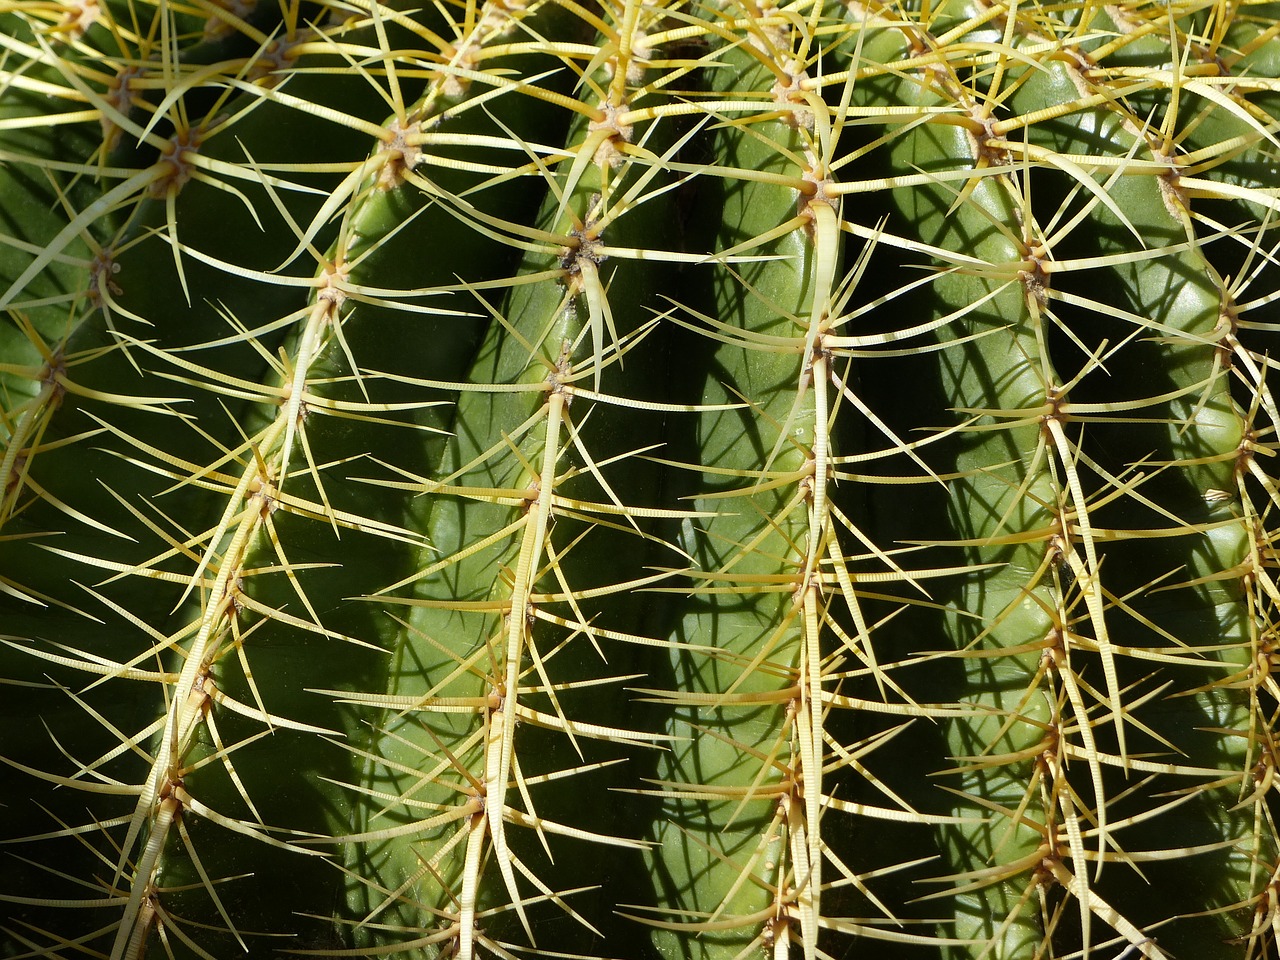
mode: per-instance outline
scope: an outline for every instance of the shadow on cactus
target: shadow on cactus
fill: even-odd
[[[12,2],[0,10],[0,463],[0,680],[4,685],[0,953],[7,957],[577,957],[728,960],[878,956],[944,960],[1274,958],[1280,861],[1275,822],[1276,651],[1274,314],[1279,293],[1280,7],[1270,3],[1027,4],[570,2],[221,4]]]

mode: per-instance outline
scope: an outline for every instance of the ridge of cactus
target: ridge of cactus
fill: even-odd
[[[1280,6],[1260,0],[940,0],[479,0],[475,2],[7,0],[0,6],[0,626],[0,957],[132,959],[320,957],[822,960],[869,955],[924,960],[1267,960],[1280,950],[1277,721],[1275,328],[1280,284]]]

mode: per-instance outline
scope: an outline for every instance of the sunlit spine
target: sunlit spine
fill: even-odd
[[[701,414],[697,427],[699,461],[674,465],[693,474],[693,501],[704,517],[687,526],[684,544],[692,557],[690,603],[671,638],[676,691],[648,691],[673,710],[671,732],[687,739],[672,745],[660,768],[663,803],[658,825],[657,877],[673,899],[648,914],[659,950],[675,955],[725,958],[759,951],[776,958],[818,955],[827,887],[856,884],[852,867],[832,858],[821,833],[827,810],[826,769],[845,766],[828,745],[825,675],[847,660],[871,660],[869,630],[849,576],[836,528],[851,521],[834,507],[834,458],[846,429],[839,414],[852,405],[848,361],[834,343],[850,281],[844,276],[841,207],[833,164],[841,132],[814,81],[820,9],[726,3],[706,67],[715,165],[703,175],[722,219],[711,241],[713,308],[696,323],[713,374],[700,383],[704,402],[740,402],[740,411]],[[828,626],[838,608],[846,649]]]
[[[610,787],[635,782],[639,752],[652,752],[665,738],[631,726],[622,687],[632,669],[646,674],[643,629],[648,604],[638,590],[656,579],[641,564],[654,549],[653,520],[686,512],[658,507],[659,467],[645,456],[663,445],[665,340],[662,262],[678,259],[674,181],[664,169],[682,142],[673,121],[663,116],[662,53],[646,43],[647,32],[663,13],[630,1],[605,8],[592,44],[565,48],[585,73],[576,99],[561,102],[576,115],[565,142],[543,157],[525,189],[550,187],[535,224],[508,228],[523,257],[511,278],[476,290],[470,301],[493,317],[469,377],[445,386],[458,392],[452,439],[436,472],[401,483],[433,503],[420,569],[371,598],[403,622],[388,691],[367,700],[387,707],[367,775],[361,830],[344,841],[367,874],[352,895],[368,926],[356,935],[390,952],[411,952],[431,941],[461,959],[500,954],[504,942],[558,950],[585,949],[616,924],[596,886],[615,892],[642,882],[640,823],[619,816]],[[405,932],[376,928],[391,921]]]

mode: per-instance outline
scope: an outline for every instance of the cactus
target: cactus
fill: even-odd
[[[0,955],[7,957],[440,957],[1114,959],[1262,960],[1276,955],[1280,916],[1276,778],[1275,438],[1280,412],[1270,388],[1280,203],[1280,5],[1255,1],[1090,3],[533,0],[151,4],[146,0],[10,0],[0,8],[0,681],[3,687]]]

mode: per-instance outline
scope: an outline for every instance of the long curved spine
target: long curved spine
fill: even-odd
[[[605,8],[567,142],[540,170],[551,189],[534,226],[517,232],[526,254],[501,299],[469,379],[448,386],[459,392],[453,437],[437,472],[395,481],[434,501],[427,550],[417,572],[370,600],[387,606],[389,618],[401,625],[389,687],[364,698],[384,711],[361,791],[358,831],[343,839],[362,877],[349,893],[362,941],[394,953],[434,948],[461,958],[502,955],[508,942],[581,953],[600,948],[614,922],[596,888],[618,891],[639,871],[637,825],[616,818],[610,787],[636,783],[636,767],[663,737],[631,727],[621,686],[633,671],[643,675],[645,604],[636,590],[654,579],[640,561],[661,546],[650,531],[656,518],[681,512],[659,507],[660,470],[641,456],[662,448],[665,404],[655,402],[665,366],[661,263],[675,216],[675,181],[661,169],[680,143],[673,121],[663,117],[662,52],[644,40],[663,12],[629,2]]]
[[[386,60],[384,78],[361,88],[323,76],[345,42],[354,55],[409,28],[381,9],[353,27],[299,37],[298,64],[321,69],[280,91],[238,76],[222,81],[243,93],[218,129],[231,135],[192,145],[183,163],[256,186],[257,215],[283,223],[257,261],[288,266],[279,275],[241,266],[233,238],[147,237],[118,275],[121,289],[135,290],[146,253],[158,251],[174,285],[142,287],[140,298],[107,296],[104,314],[122,324],[115,335],[148,370],[182,384],[203,409],[189,451],[110,415],[97,421],[128,468],[208,496],[206,526],[170,533],[137,511],[151,554],[104,569],[131,584],[152,584],[150,604],[186,600],[168,623],[131,602],[108,607],[127,629],[147,631],[144,649],[129,662],[96,660],[92,646],[73,647],[65,665],[105,675],[109,686],[141,681],[161,693],[160,713],[124,746],[136,754],[150,749],[145,777],[112,790],[134,798],[132,816],[97,816],[118,836],[110,898],[85,899],[85,907],[118,911],[105,948],[118,957],[136,957],[158,940],[201,957],[224,942],[245,950],[264,950],[262,935],[325,938],[335,934],[300,917],[308,905],[340,896],[345,880],[337,871],[310,872],[304,885],[288,878],[323,852],[296,841],[342,831],[346,790],[333,782],[355,776],[349,757],[322,739],[362,732],[348,704],[307,690],[334,688],[385,672],[384,625],[368,626],[358,604],[334,605],[333,569],[349,568],[344,583],[371,592],[403,576],[422,541],[399,490],[374,498],[339,475],[353,460],[413,450],[428,458],[446,421],[444,394],[367,385],[367,376],[393,358],[430,353],[436,366],[416,370],[454,380],[467,368],[485,323],[469,296],[460,308],[432,305],[464,268],[477,283],[501,272],[511,246],[480,232],[410,280],[377,250],[390,238],[419,244],[467,210],[521,201],[515,178],[531,158],[492,148],[501,118],[532,135],[544,111],[500,102],[516,85],[460,82],[449,49],[442,52],[433,96],[406,106],[394,61]],[[145,300],[183,290],[187,272],[223,275],[228,336],[207,328],[175,328],[179,343],[144,341],[126,329],[131,318],[156,312]],[[321,193],[305,168],[276,175],[281,134],[301,134],[309,122],[339,129],[328,143],[345,161],[346,177]],[[150,206],[162,219],[216,215],[215,192],[174,185],[175,195]],[[340,196],[349,206],[331,250],[324,203],[324,196]],[[289,790],[273,788],[282,750],[298,773]],[[493,181],[493,193],[444,205],[438,180],[457,196]],[[527,70],[531,43],[496,51]],[[466,25],[492,48],[495,22],[484,19]],[[430,160],[446,167],[429,181],[411,171]],[[305,637],[332,644],[325,658],[306,652]],[[386,129],[376,122],[389,100],[401,105]],[[237,318],[250,314],[267,319],[247,330]],[[169,661],[160,671],[136,666],[149,660]],[[408,143],[411,114],[422,136]],[[326,83],[340,95],[324,103]],[[554,98],[554,84],[535,92]]]
[[[704,403],[740,402],[741,410],[700,414],[696,428],[699,460],[676,465],[694,476],[692,500],[700,516],[685,531],[691,558],[689,599],[670,641],[676,691],[646,691],[674,711],[667,729],[682,737],[663,758],[658,783],[662,804],[655,861],[665,902],[641,915],[656,927],[654,941],[665,956],[725,958],[755,953],[813,958],[849,933],[879,934],[827,905],[849,901],[844,891],[866,892],[856,862],[845,862],[827,842],[823,821],[847,816],[921,819],[893,795],[879,806],[834,798],[834,783],[847,772],[856,777],[869,749],[838,744],[828,725],[828,712],[846,707],[834,679],[846,668],[881,676],[842,538],[857,542],[857,514],[837,504],[837,462],[860,406],[841,324],[856,276],[844,276],[841,200],[834,166],[845,115],[828,107],[817,90],[820,27],[831,27],[819,5],[725,4],[706,61],[710,100],[699,107],[715,118],[708,203],[723,218],[711,246],[713,306],[694,326],[708,340],[699,370]]]

